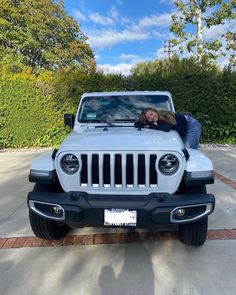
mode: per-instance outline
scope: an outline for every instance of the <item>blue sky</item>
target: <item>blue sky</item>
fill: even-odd
[[[77,20],[83,33],[88,37],[88,42],[93,49],[98,67],[108,72],[119,72],[125,75],[129,74],[129,72],[133,65],[139,62],[162,58],[167,55],[164,51],[164,41],[173,38],[174,34],[170,33],[171,16],[176,10],[171,0],[80,0],[64,0],[67,13]],[[207,32],[209,38],[216,37],[216,30],[213,28]],[[218,31],[221,32],[223,28],[218,26]]]
[[[164,40],[168,40],[170,37],[169,29],[171,21],[171,12],[173,8],[169,0],[147,0],[143,1],[139,0],[89,0],[83,1],[69,0],[65,0],[66,11],[75,18],[78,22],[82,31],[89,37],[88,41],[95,54],[97,64],[106,70],[127,74],[134,63],[155,59],[159,56],[164,54],[163,52]]]

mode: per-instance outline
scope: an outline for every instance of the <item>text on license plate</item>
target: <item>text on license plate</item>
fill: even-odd
[[[137,222],[137,210],[119,209],[105,209],[104,212],[104,225],[124,226],[136,226]]]

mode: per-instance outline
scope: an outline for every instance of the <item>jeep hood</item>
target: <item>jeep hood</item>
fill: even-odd
[[[169,132],[147,129],[143,129],[139,130],[133,127],[108,127],[106,128],[93,128],[85,129],[80,132],[73,131],[68,137],[61,145],[59,150],[60,152],[71,151],[129,151],[168,150],[172,150],[179,151],[183,149],[183,144],[177,132],[173,130]]]

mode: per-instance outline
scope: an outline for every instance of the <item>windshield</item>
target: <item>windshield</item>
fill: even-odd
[[[165,95],[122,95],[120,96],[108,96],[86,97],[83,100],[80,109],[78,117],[78,122],[117,122],[122,121],[133,122],[138,120],[140,114],[145,108],[150,107],[155,109],[159,109],[170,110],[171,108],[169,97]]]

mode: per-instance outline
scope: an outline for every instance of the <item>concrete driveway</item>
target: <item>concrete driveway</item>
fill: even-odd
[[[100,294],[104,295],[119,294],[164,294],[186,294],[193,295],[197,294],[216,295],[228,294],[232,295],[236,294],[235,274],[236,269],[236,172],[236,148],[202,149],[210,157],[213,162],[217,177],[214,185],[208,186],[208,191],[216,196],[216,210],[209,218],[209,238],[203,246],[199,248],[189,247],[180,243],[174,234],[159,234],[143,232],[138,235],[128,234],[126,230],[96,229],[75,229],[65,240],[58,244],[48,243],[35,239],[29,225],[26,198],[27,193],[32,189],[33,185],[29,183],[27,177],[31,160],[37,156],[40,152],[18,152],[0,153],[0,291],[1,295],[26,294],[80,294],[85,295]]]

